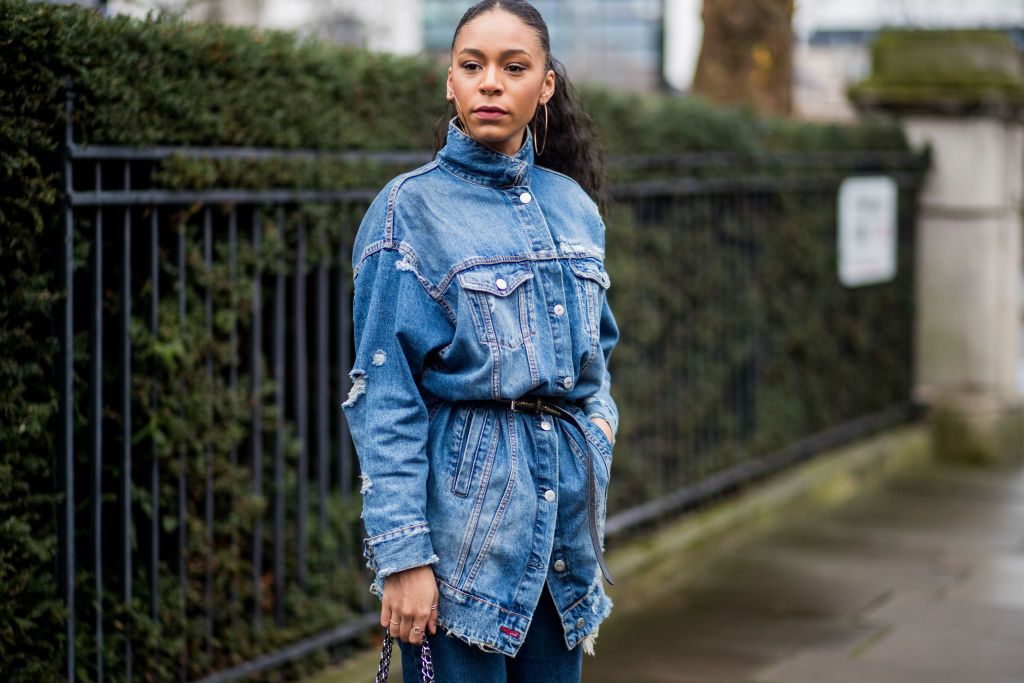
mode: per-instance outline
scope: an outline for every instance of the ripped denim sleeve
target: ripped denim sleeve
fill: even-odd
[[[353,324],[355,343],[354,363],[349,375],[352,387],[342,407],[354,443],[361,471],[362,517],[366,531],[364,554],[368,567],[376,576],[371,591],[381,595],[384,579],[393,572],[437,562],[426,518],[427,445],[428,413],[418,382],[425,357],[434,347],[443,344],[451,326],[440,307],[423,286],[417,274],[415,254],[407,249],[371,245],[354,270]]]
[[[429,528],[425,521],[364,539],[363,544],[363,553],[367,566],[375,576],[370,588],[370,592],[383,596],[384,580],[391,574],[414,567],[437,563],[439,559],[434,552],[430,541]]]

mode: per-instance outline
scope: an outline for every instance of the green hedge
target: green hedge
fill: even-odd
[[[59,155],[63,132],[65,77],[71,77],[75,94],[74,133],[79,144],[243,145],[334,150],[371,149],[430,150],[434,124],[443,111],[443,65],[300,40],[288,33],[182,23],[173,19],[108,19],[79,8],[5,0],[0,3],[0,183],[0,349],[0,611],[0,679],[14,681],[54,680],[62,676],[64,612],[53,578],[57,561],[56,519],[61,504],[54,485],[57,423],[57,314],[63,297],[55,277],[61,233]],[[237,512],[218,524],[218,536],[247,529],[267,501],[245,490],[246,470],[227,464],[227,453],[245,440],[241,428],[222,429],[241,420],[249,401],[266,401],[265,429],[272,430],[268,383],[256,394],[205,379],[205,357],[211,353],[223,369],[230,354],[221,335],[207,336],[198,298],[206,284],[214,289],[220,331],[233,320],[245,331],[251,301],[228,286],[224,272],[203,273],[200,245],[189,240],[190,316],[181,324],[172,309],[162,311],[160,329],[152,336],[141,319],[132,326],[135,361],[148,370],[135,380],[137,438],[155,444],[162,464],[171,472],[183,455],[193,456],[190,472],[189,560],[199,562],[205,553],[201,512],[204,442],[213,445],[218,497],[233,501]],[[856,126],[814,126],[779,120],[761,120],[740,109],[721,110],[695,99],[628,95],[585,86],[584,97],[608,154],[713,150],[753,154],[776,150],[905,150],[900,130],[884,121]],[[248,164],[172,159],[158,169],[165,187],[377,187],[399,169],[334,162],[265,162]],[[289,595],[288,610],[303,620],[280,631],[268,624],[259,640],[244,627],[218,641],[218,667],[240,661],[342,621],[360,604],[351,566],[322,572],[305,595]],[[715,244],[675,243],[667,253],[664,233],[639,229],[626,211],[607,220],[617,261],[611,262],[615,299],[638,340],[656,333],[657,320],[632,319],[619,297],[659,285],[639,277],[644,249],[691,260],[715,251]],[[180,620],[180,595],[160,594],[162,624],[149,623],[141,597],[126,615],[112,595],[105,611],[113,624],[131,623],[140,660],[162,680],[172,675],[183,640],[201,651],[202,623]],[[823,278],[833,256],[808,243],[804,267],[818,269],[805,279],[758,283],[797,289],[772,311],[793,317],[786,307],[815,303],[806,288]],[[302,209],[310,227],[311,255],[351,237],[314,206]],[[240,252],[239,275],[245,277],[259,264],[272,274],[278,249],[295,239],[291,225],[283,235],[271,231],[261,253]],[[215,555],[218,603],[249,567],[221,548]],[[329,513],[337,544],[358,541],[347,536],[358,513],[354,503],[336,502]],[[783,438],[850,410],[837,409],[815,418],[770,414]],[[642,386],[639,375],[649,369],[635,344],[621,347],[622,380]],[[85,625],[77,630],[80,680],[94,680],[91,664],[95,646]],[[124,632],[115,628],[107,636],[108,674],[116,679]],[[665,291],[649,293],[672,303],[664,311],[685,316],[685,302],[700,301],[701,291],[676,300]],[[651,493],[624,462],[622,495]],[[311,564],[337,555],[337,546],[311,538]],[[180,380],[183,392],[151,404],[150,388]],[[643,423],[627,388],[623,423],[638,432]],[[824,372],[845,350],[826,349],[806,367]],[[782,210],[780,224],[797,244],[811,237]],[[76,255],[78,265],[89,259],[88,222],[81,223]],[[88,341],[82,332],[76,342],[76,368],[88,368]],[[818,334],[835,320],[811,315],[806,335]],[[819,210],[808,218],[820,237],[831,219]],[[202,586],[197,578],[186,595],[190,606],[202,605]],[[80,606],[92,600],[89,575],[79,580]],[[903,386],[900,375],[879,395],[887,400]],[[77,426],[88,425],[84,397],[75,416]],[[862,326],[875,311],[864,310],[849,323]],[[190,677],[203,673],[199,656],[190,662]],[[671,356],[669,366],[683,373],[682,358]],[[164,519],[164,532],[173,534],[175,521]],[[116,296],[106,302],[110,315],[117,311]],[[295,439],[290,437],[289,463],[295,458]],[[167,481],[166,501],[177,494]],[[781,375],[777,391],[790,390]],[[781,254],[774,266],[786,268]]]
[[[872,45],[872,72],[868,78],[847,88],[849,97],[863,108],[882,108],[907,111],[932,111],[939,106],[946,112],[965,109],[1012,109],[1024,106],[1024,67],[1019,50],[1006,32],[995,30],[908,30],[890,29],[881,32]]]

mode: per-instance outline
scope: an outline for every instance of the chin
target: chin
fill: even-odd
[[[494,143],[503,143],[510,139],[510,136],[502,134],[493,130],[489,131],[487,129],[479,130],[476,136],[478,140]]]
[[[477,139],[495,142],[503,142],[516,138],[517,134],[515,128],[507,124],[477,124],[472,129],[473,134]],[[525,130],[525,126],[518,128],[518,135],[522,135]]]
[[[511,138],[511,136],[492,129],[483,128],[473,132],[474,137],[481,142],[496,145],[501,145],[507,143]]]

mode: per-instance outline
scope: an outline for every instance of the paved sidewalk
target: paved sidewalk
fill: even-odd
[[[621,586],[613,617],[601,626],[596,658],[584,657],[584,683],[1024,683],[1024,465],[985,469],[929,463],[920,468],[904,471],[832,508],[795,510],[773,526],[739,538],[727,548],[710,548],[695,568],[691,550],[687,567],[659,571],[661,589],[646,586],[640,600],[635,586]]]

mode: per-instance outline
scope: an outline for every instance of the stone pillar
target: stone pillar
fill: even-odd
[[[1021,331],[1022,205],[1024,186],[1024,67],[1009,39],[999,32],[965,31],[895,31],[881,34],[873,47],[873,76],[850,90],[852,100],[862,110],[882,110],[899,116],[911,145],[930,148],[932,165],[921,194],[917,239],[915,348],[916,354],[914,398],[929,405],[937,456],[946,459],[988,462],[1024,457],[1024,401],[1017,383]]]

